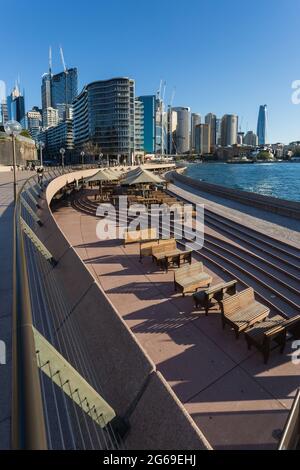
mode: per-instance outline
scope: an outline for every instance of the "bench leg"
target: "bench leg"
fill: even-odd
[[[239,333],[240,333],[238,329],[235,329],[235,334],[237,341],[239,338]]]
[[[269,357],[270,352],[269,348],[267,349],[265,349],[263,353],[264,359],[264,364],[267,364]]]

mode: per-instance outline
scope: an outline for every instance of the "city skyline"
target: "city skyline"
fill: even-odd
[[[213,113],[220,117],[225,114],[237,114],[240,118],[240,125],[244,131],[256,130],[258,106],[267,102],[269,111],[269,141],[274,142],[288,142],[299,139],[298,120],[300,108],[291,102],[292,82],[300,78],[300,68],[295,60],[299,35],[296,25],[297,12],[300,8],[296,1],[292,0],[288,9],[278,1],[259,2],[259,11],[255,7],[258,2],[254,1],[251,10],[235,1],[225,2],[217,1],[213,6],[192,1],[188,10],[180,5],[172,10],[170,1],[152,2],[150,8],[135,1],[123,2],[115,0],[109,5],[99,2],[90,1],[88,8],[71,14],[69,8],[54,0],[50,8],[33,0],[30,12],[21,2],[13,1],[11,8],[18,12],[13,21],[4,23],[2,34],[10,39],[10,47],[4,48],[0,79],[5,81],[10,89],[18,75],[26,92],[27,111],[36,105],[40,105],[40,82],[42,74],[48,71],[48,47],[53,46],[53,71],[58,74],[62,69],[58,45],[63,44],[67,67],[77,67],[79,74],[79,93],[87,83],[125,75],[136,80],[136,96],[152,94],[158,89],[160,80],[166,80],[166,105],[170,101],[174,86],[176,91],[173,105],[177,107],[190,107],[192,111],[203,115]],[[47,17],[48,24],[54,26],[37,41],[34,35],[21,36],[22,27],[33,28],[43,17]],[[129,18],[135,26],[138,20],[142,20],[143,28],[130,34],[123,34],[122,22]],[[272,28],[266,28],[270,12],[272,6]],[[289,24],[289,28],[282,28],[282,24]],[[4,10],[8,18],[8,5]],[[201,30],[198,25],[201,17]],[[206,47],[198,48],[201,43]]]

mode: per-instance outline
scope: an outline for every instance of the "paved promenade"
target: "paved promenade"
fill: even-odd
[[[285,354],[281,356],[278,352],[272,353],[268,366],[263,364],[262,356],[254,350],[248,351],[243,337],[237,342],[229,328],[222,330],[219,313],[215,312],[206,317],[200,312],[194,312],[191,296],[182,297],[174,293],[173,272],[165,273],[157,269],[148,257],[139,263],[138,244],[127,245],[125,249],[119,241],[100,242],[96,236],[97,219],[77,211],[70,207],[61,207],[54,214],[61,229],[95,278],[99,282],[118,311],[171,386],[194,420],[214,448],[219,449],[274,449],[278,446],[279,432],[283,427],[299,382],[299,368],[292,364],[290,347],[286,348]],[[205,266],[205,270],[212,274],[214,285],[221,278]]]
[[[11,404],[11,343],[12,321],[12,286],[13,234],[13,212],[14,208],[13,197],[13,176],[12,172],[0,172],[0,340],[4,341],[6,345],[6,365],[0,365],[0,449],[7,449],[10,445]],[[31,172],[19,171],[17,176],[20,183],[34,174]]]

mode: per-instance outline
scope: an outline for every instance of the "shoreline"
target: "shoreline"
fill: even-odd
[[[252,164],[243,164],[215,161],[201,164],[186,165],[185,175],[198,181],[202,181],[209,184],[220,186],[234,190],[244,191],[253,194],[257,194],[275,198],[277,200],[296,202],[300,203],[300,188],[299,184],[300,172],[299,174],[300,167],[294,162],[275,162],[269,163],[255,162]],[[279,163],[286,163],[283,167]]]
[[[282,199],[272,196],[268,196],[248,191],[242,190],[207,182],[201,181],[177,172],[172,172],[168,174],[169,181],[172,181],[182,183],[193,189],[216,196],[238,202],[247,206],[251,206],[286,217],[292,218],[296,220],[300,220],[300,202]]]

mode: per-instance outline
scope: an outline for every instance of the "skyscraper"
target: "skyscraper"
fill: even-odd
[[[238,124],[238,115],[233,115],[227,114],[223,116],[221,126],[221,145],[225,147],[226,146],[231,146],[236,144],[237,142]]]
[[[134,151],[134,130],[135,84],[134,80],[124,77],[121,77],[108,80],[95,81],[85,86],[81,92],[74,101],[74,140],[75,146],[79,147],[87,142],[91,142],[98,145],[102,153],[110,155],[115,157],[119,155],[125,158],[130,162]]]
[[[248,131],[244,137],[244,144],[247,145],[255,147],[258,145],[258,138],[256,134],[252,131]]]
[[[197,125],[201,123],[201,118],[200,114],[196,113],[192,113],[191,116],[191,150],[194,151],[195,149],[195,129]]]
[[[77,68],[66,68],[65,64],[63,59],[63,71],[57,74],[52,74],[52,59],[51,48],[49,54],[49,68],[48,73],[45,73],[42,77],[41,96],[42,94],[42,112],[43,116],[47,115],[46,110],[49,108],[53,108],[58,110],[59,121],[63,121],[72,117],[72,103],[78,92],[78,73]],[[48,122],[43,122],[43,127],[48,127]]]
[[[139,155],[138,156],[143,154],[144,152],[144,107],[143,102],[136,98],[135,101],[135,121],[134,119],[135,125],[135,153]]]
[[[221,145],[221,127],[222,119],[218,118],[216,120],[216,145],[219,146]]]
[[[210,127],[210,144],[211,148],[215,148],[216,144],[216,122],[217,118],[215,114],[211,113],[208,113],[205,117],[205,123],[209,125]]]
[[[71,105],[73,101],[77,95],[78,91],[78,75],[77,68],[69,68],[62,72],[52,76],[51,85],[51,104],[53,108],[58,109],[59,105]]]
[[[257,128],[258,144],[262,145],[266,144],[267,136],[267,105],[261,105],[259,108],[258,120],[257,124]]]
[[[177,115],[176,111],[175,111],[170,108],[169,107],[167,114],[167,153],[170,154],[175,154],[177,153],[176,144],[176,137],[177,119]]]
[[[202,155],[207,154],[211,152],[211,139],[210,132],[211,134],[211,129],[209,124],[198,124],[195,129],[195,148],[196,152]]]
[[[177,117],[176,138],[175,136],[176,144],[176,149],[178,154],[183,154],[189,152],[190,148],[190,128],[191,124],[190,111],[190,107],[175,107],[171,109],[177,113]]]
[[[32,110],[27,112],[27,126],[30,133],[32,137],[35,141],[37,141],[39,132],[40,132],[42,124],[42,116],[41,112],[38,107],[33,107]]]
[[[22,127],[25,128],[26,126],[25,106],[25,102],[24,95],[21,94],[18,83],[17,82],[11,93],[7,98],[7,103],[8,119],[11,120],[15,120],[21,123]]]
[[[157,153],[159,154],[164,153],[164,141],[163,110],[163,102],[158,98],[154,95],[144,95],[137,97],[137,101],[138,100],[143,103],[144,111],[144,149],[146,153],[152,154]]]

